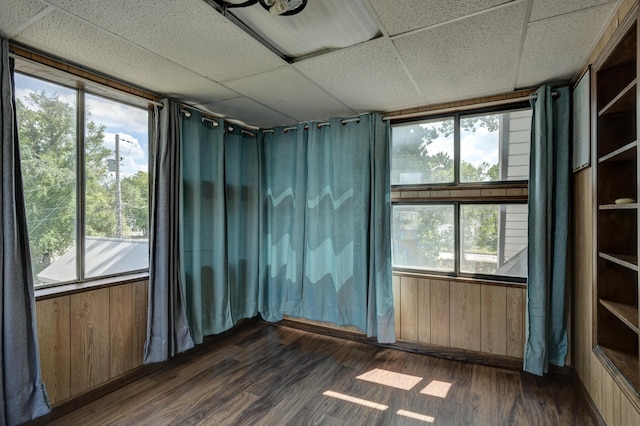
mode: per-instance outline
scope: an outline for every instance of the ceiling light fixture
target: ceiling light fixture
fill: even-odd
[[[223,2],[228,8],[243,7],[251,6],[259,2],[266,10],[275,15],[288,16],[294,15],[300,13],[306,6],[308,0],[248,0],[250,1],[242,0],[224,0]]]

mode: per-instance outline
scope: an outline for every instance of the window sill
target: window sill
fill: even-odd
[[[112,277],[102,278],[90,281],[70,283],[49,287],[35,289],[35,296],[36,300],[43,300],[61,296],[116,286],[133,282],[137,282],[149,279],[149,272],[142,272]]]
[[[410,277],[443,281],[458,282],[473,284],[483,285],[500,286],[514,288],[526,288],[527,284],[522,282],[501,280],[499,279],[465,277],[434,274],[426,272],[422,272],[399,270],[392,270],[392,276],[405,277]]]

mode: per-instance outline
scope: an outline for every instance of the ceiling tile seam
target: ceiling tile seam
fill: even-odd
[[[203,0],[205,4],[206,4],[237,28],[244,32],[265,48],[271,51],[275,55],[280,58],[283,62],[287,63],[291,62],[289,58],[281,52],[273,45],[232,13],[228,10],[227,6],[221,7],[212,0]]]
[[[544,21],[562,17],[564,16],[582,12],[591,9],[600,8],[606,5],[613,4],[611,3],[616,3],[620,0],[610,0],[603,3],[593,5],[575,10],[569,11],[539,19],[531,21],[529,21],[529,24],[532,24]],[[612,9],[616,10],[617,8]]]
[[[148,53],[161,58],[181,68],[220,86],[221,83],[207,76],[203,75],[196,71],[189,68],[184,65],[173,60],[159,53],[139,45],[121,36],[111,32],[104,28],[76,15],[69,11],[47,2],[49,6],[64,14],[80,21],[90,26],[111,37],[113,37],[131,46],[133,46]],[[231,90],[239,96],[243,96],[235,90],[230,89],[225,86],[229,90]],[[214,101],[217,102],[232,98],[224,98]]]
[[[291,64],[287,65],[296,73],[304,78],[308,82],[314,85],[332,99],[347,109],[349,109],[352,113],[357,114],[358,110],[346,104],[339,99],[326,89],[317,83],[301,71]]]
[[[527,1],[529,0],[516,0],[514,1],[500,4],[486,9],[462,16],[446,21],[441,22],[431,25],[413,30],[390,36],[392,40],[400,39],[406,37],[421,33],[425,31],[433,29],[451,24],[471,18],[479,16],[516,5]]]
[[[237,98],[231,98],[234,99],[243,98],[248,99],[265,108],[275,112],[281,115],[290,119],[294,122],[299,122],[300,120],[285,113],[271,106],[265,104],[257,100],[250,97],[251,96],[243,95],[241,93],[241,96]],[[228,100],[218,101],[221,102],[232,100],[230,99],[226,99]],[[210,103],[214,105],[219,102],[216,102]]]
[[[348,52],[350,50],[355,49],[362,45],[376,41],[380,39],[390,39],[382,35],[377,37],[354,44],[350,46],[317,52],[312,54],[306,55],[302,57],[297,58],[288,65],[295,65],[304,63],[306,61],[310,61],[322,57],[324,58],[344,52]]]
[[[51,13],[56,9],[46,2],[45,6],[47,6],[41,11],[33,16],[25,22],[14,29],[14,30],[7,34],[7,39],[12,39],[18,35],[23,31],[29,27],[45,17]]]
[[[380,18],[371,4],[369,0],[362,0],[370,14],[371,18],[372,17],[381,33],[384,37],[388,38],[390,37]]]
[[[258,72],[240,77],[227,79],[218,81],[217,83],[223,85],[231,90],[227,85],[228,84],[243,80],[248,79],[259,76],[265,74],[278,71],[278,70],[285,69],[292,64],[284,63],[283,64],[275,68],[269,70],[263,71]],[[243,95],[241,92],[240,94],[242,97]]]
[[[520,42],[516,53],[516,57],[514,62],[513,77],[511,88],[515,90],[517,83],[520,68],[522,61],[522,57],[526,40],[528,33],[529,20],[531,16],[533,7],[533,0],[527,0],[527,5],[525,9],[525,13],[523,19],[522,29]]]
[[[398,50],[394,41],[390,40],[397,60],[416,91],[427,106],[429,102],[428,98],[422,91],[416,80],[409,69],[401,54]]]

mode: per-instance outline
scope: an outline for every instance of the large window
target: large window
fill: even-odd
[[[507,280],[523,281],[527,274],[527,222],[528,214],[526,200],[530,143],[531,109],[526,108],[452,115],[392,125],[392,185],[395,196],[393,202],[393,263],[396,270],[412,270],[447,275],[501,277]]]
[[[36,285],[51,285],[148,270],[148,110],[21,74],[15,73],[18,126],[25,197],[34,281]]]

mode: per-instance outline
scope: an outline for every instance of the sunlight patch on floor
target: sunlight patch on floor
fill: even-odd
[[[441,398],[446,398],[449,391],[452,385],[452,383],[435,380],[433,380],[419,393]]]
[[[358,379],[396,388],[404,390],[410,390],[422,380],[422,377],[413,376],[376,368],[356,377]]]
[[[420,414],[405,410],[398,410],[396,414],[402,416],[421,421],[429,423],[433,423],[435,420],[435,418],[431,416]]]
[[[340,393],[332,391],[324,391],[323,395],[335,398],[346,401],[352,403],[379,410],[384,411],[388,409],[388,406],[374,402],[363,399]]]

